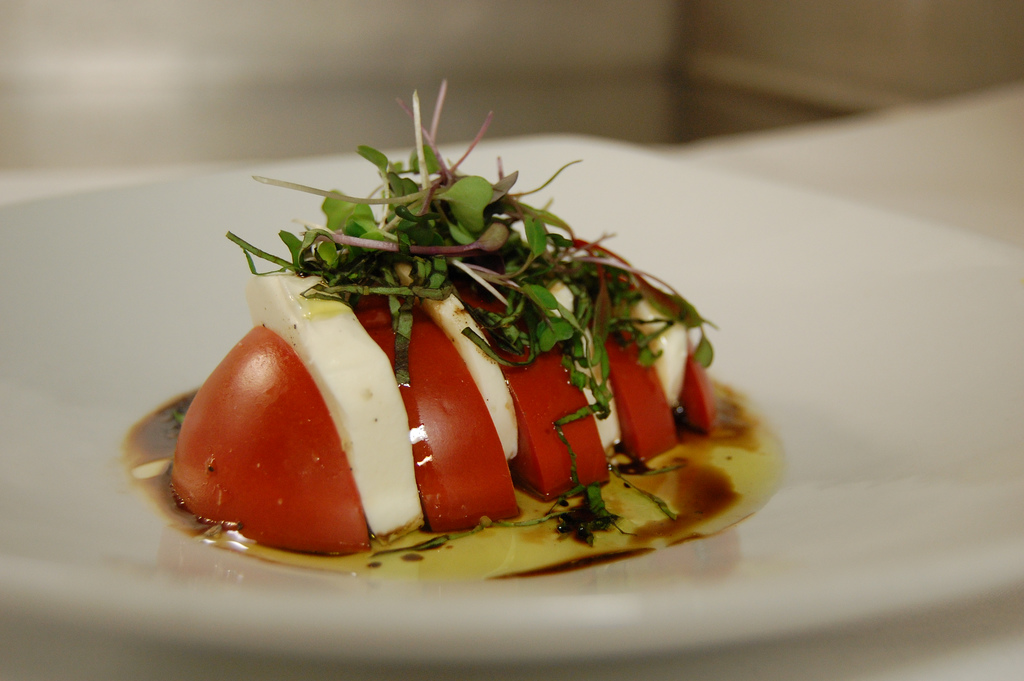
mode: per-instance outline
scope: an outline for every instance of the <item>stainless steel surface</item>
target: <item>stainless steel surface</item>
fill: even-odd
[[[1024,5],[1016,0],[981,0],[965,2],[946,0],[846,1],[788,0],[767,3],[756,0],[688,0],[681,24],[685,34],[675,63],[686,86],[682,107],[686,113],[682,135],[685,139],[806,122],[817,119],[884,109],[994,86],[1024,77]]]
[[[411,132],[407,116],[393,102],[417,89],[430,104],[441,80],[448,77],[451,91],[441,132],[448,141],[471,140],[490,109],[497,113],[489,137],[539,132],[580,132],[646,142],[669,140],[673,111],[665,69],[675,24],[676,2],[665,0],[640,3],[449,0],[427,3],[306,0],[292,3],[227,1],[218,3],[142,0],[133,3],[0,0],[0,167],[71,167],[273,158],[351,151],[358,143],[384,147],[409,145]]]
[[[197,3],[184,0],[76,3],[69,0],[0,0],[0,168],[72,168],[269,159],[351,151],[357,144],[394,147],[410,144],[408,118],[393,102],[417,89],[430,102],[442,78],[450,79],[451,93],[442,130],[447,141],[471,140],[489,110],[497,112],[489,138],[536,133],[582,133],[645,143],[669,143],[868,111],[971,90],[1024,77],[1024,6],[1016,0],[899,0],[895,2],[790,0],[768,3],[751,0],[647,0],[639,3],[524,0],[440,0],[436,2],[324,0]]]

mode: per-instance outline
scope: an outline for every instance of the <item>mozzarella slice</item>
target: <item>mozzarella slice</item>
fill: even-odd
[[[679,398],[682,388],[688,351],[688,334],[683,324],[674,324],[649,343],[649,347],[654,353],[661,353],[654,362],[654,366],[669,405],[674,408],[679,405]],[[632,313],[635,318],[643,320],[652,320],[665,318],[644,299],[634,306]],[[662,322],[652,321],[638,326],[644,334],[654,333],[661,328]]]
[[[357,485],[370,531],[384,541],[422,526],[423,518],[416,481],[407,416],[391,364],[386,355],[365,331],[351,309],[341,302],[307,299],[301,294],[320,281],[315,278],[301,278],[287,273],[253,277],[247,286],[246,295],[254,325],[262,325],[283,337],[297,352],[319,388],[337,428]]]
[[[614,397],[609,400],[609,415],[604,419],[595,419],[599,436],[606,452],[611,450],[621,440],[621,429],[616,409]],[[556,282],[550,286],[549,290],[561,306],[572,311],[574,307],[574,294],[563,282]],[[583,392],[589,404],[593,404],[596,400],[590,388],[584,387]],[[592,376],[592,368],[581,369]],[[588,332],[587,337],[588,343],[593,343]]]

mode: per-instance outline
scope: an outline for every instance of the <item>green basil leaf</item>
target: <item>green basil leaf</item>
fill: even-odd
[[[280,238],[288,248],[291,255],[293,264],[297,265],[298,267],[301,261],[302,241],[295,235],[289,232],[283,230],[278,233]]]

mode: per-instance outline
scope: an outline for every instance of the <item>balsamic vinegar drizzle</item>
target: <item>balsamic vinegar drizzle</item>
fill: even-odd
[[[601,491],[609,510],[621,517],[612,528],[594,533],[594,546],[573,538],[572,519],[589,511],[574,498],[559,519],[520,527],[493,526],[443,542],[434,548],[417,550],[410,548],[441,536],[418,530],[385,547],[375,541],[370,553],[335,556],[298,553],[265,547],[246,539],[242,530],[204,524],[178,506],[170,486],[170,468],[181,419],[193,396],[189,394],[168,402],[134,426],[125,443],[125,464],[141,490],[175,526],[203,541],[228,550],[242,551],[266,560],[303,567],[384,578],[465,579],[521,577],[551,574],[644,555],[650,551],[719,532],[757,511],[778,487],[782,471],[782,454],[777,440],[735,391],[718,385],[719,425],[707,436],[680,428],[680,445],[645,463],[618,454],[612,458],[615,473]],[[516,490],[521,513],[514,521],[537,518],[561,508]],[[638,489],[662,499],[678,516],[672,520]],[[569,524],[564,534],[555,530],[558,522]]]

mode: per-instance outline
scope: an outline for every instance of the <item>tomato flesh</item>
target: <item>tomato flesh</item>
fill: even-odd
[[[680,403],[683,408],[683,415],[687,423],[702,432],[707,433],[713,429],[717,419],[717,406],[714,392],[714,388],[705,368],[695,360],[691,353],[686,362],[683,386],[680,393]]]
[[[576,481],[572,474],[572,460],[568,449],[559,436],[553,422],[586,406],[588,402],[583,392],[569,382],[569,373],[561,363],[561,352],[554,350],[540,355],[527,367],[502,367],[513,398],[518,425],[519,448],[517,456],[510,461],[514,477],[533,492],[546,499],[552,498],[571,489],[578,482],[583,485],[607,481],[609,476],[607,458],[597,430],[595,418],[591,415],[565,424],[561,429],[575,456]]]
[[[485,516],[493,520],[515,517],[519,511],[511,476],[502,446],[482,396],[458,351],[445,334],[418,306],[413,312],[413,323],[408,357],[410,384],[399,387],[408,415],[417,482],[424,514],[431,531],[441,532],[473,528]],[[366,330],[395,364],[395,340],[390,313],[381,301],[364,298],[357,309],[357,315]]]
[[[653,366],[643,366],[639,360],[639,352],[635,342],[624,346],[612,339],[606,343],[610,368],[609,378],[614,396],[621,430],[621,444],[630,456],[642,461],[665,452],[677,444],[677,432],[671,408],[665,396],[661,382]]]
[[[513,477],[522,487],[545,499],[551,499],[573,488],[577,481],[584,485],[609,480],[608,462],[596,425],[596,420],[592,415],[565,424],[561,429],[575,456],[576,481],[573,477],[573,463],[568,449],[559,436],[554,424],[556,420],[574,413],[588,404],[584,393],[570,383],[568,370],[562,366],[560,349],[556,348],[535,358],[530,365],[517,367],[501,366],[511,393],[516,414],[518,434],[518,454],[509,462]],[[493,299],[480,297],[470,290],[464,290],[459,293],[468,304],[501,313],[505,307]],[[523,357],[509,357],[518,361]]]
[[[181,427],[172,472],[172,487],[186,509],[207,522],[238,524],[241,534],[264,545],[305,552],[348,553],[369,550],[369,537],[360,497],[336,428],[317,386],[299,357],[283,338],[261,326],[251,330],[227,355],[196,394]]]

